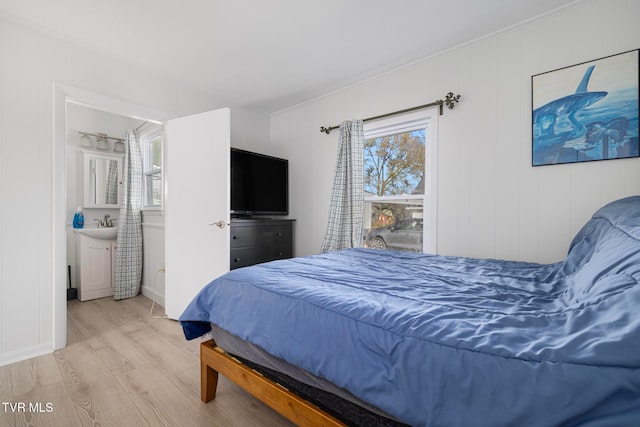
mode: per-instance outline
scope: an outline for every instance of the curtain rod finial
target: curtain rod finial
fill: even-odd
[[[444,102],[446,106],[450,109],[453,109],[458,102],[459,102],[460,96],[461,95],[455,95],[451,92],[448,92],[446,96]]]
[[[328,127],[321,126],[320,131],[320,132],[325,133],[328,135],[330,134],[331,130],[331,129],[332,128]]]

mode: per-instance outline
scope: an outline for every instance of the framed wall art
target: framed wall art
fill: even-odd
[[[639,84],[639,49],[622,53],[532,76],[532,166],[640,157],[638,136]]]

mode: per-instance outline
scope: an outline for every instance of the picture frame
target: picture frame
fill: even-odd
[[[532,76],[532,166],[583,162],[625,158],[640,157],[640,149],[638,137],[639,83],[639,49],[629,51],[550,71]]]

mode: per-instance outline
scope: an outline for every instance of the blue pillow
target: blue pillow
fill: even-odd
[[[593,302],[609,295],[616,294],[636,285],[640,278],[640,196],[634,196],[612,202],[599,209],[576,235],[571,243],[568,255],[563,266],[563,272],[566,276],[567,284],[565,295],[571,303]]]

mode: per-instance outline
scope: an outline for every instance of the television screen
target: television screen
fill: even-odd
[[[230,196],[231,204],[230,209],[232,216],[269,215],[288,215],[288,160],[237,149],[231,147],[231,169]]]

